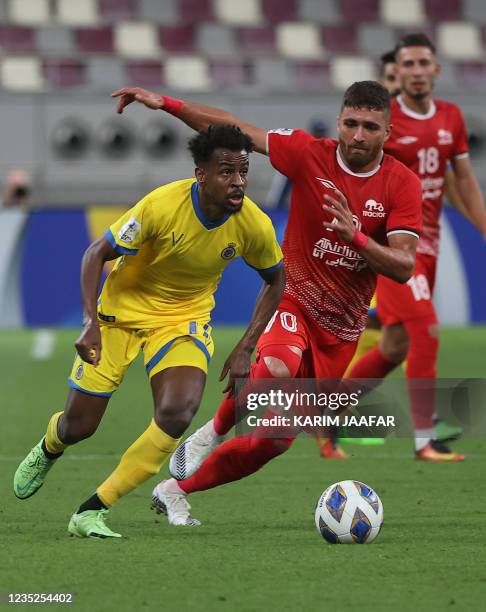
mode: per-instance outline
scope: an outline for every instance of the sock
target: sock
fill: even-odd
[[[48,459],[56,459],[60,457],[63,453],[64,452],[58,453],[52,453],[48,451],[46,446],[45,439],[44,437],[41,442],[41,447],[44,454]]]
[[[382,354],[378,346],[377,346],[362,356],[346,374],[346,378],[362,379],[369,378],[379,379],[383,378],[399,365],[391,361]]]
[[[182,495],[186,495],[186,492],[182,489],[181,489],[177,480],[173,478],[171,478],[164,482],[157,485],[156,489],[158,493],[168,493]]]
[[[381,337],[381,330],[377,329],[365,329],[360,338],[358,344],[355,354],[349,364],[344,377],[352,378],[350,372],[359,359],[364,355],[376,347],[377,347]],[[355,378],[361,378],[360,376]]]
[[[409,385],[409,392],[413,421],[416,430],[434,430],[435,394],[436,364],[439,346],[439,341],[435,331],[431,331],[437,324],[437,319],[433,316],[403,322],[409,336],[409,349],[407,357],[407,363],[406,374]],[[422,381],[417,379],[427,379]]]
[[[415,429],[415,450],[418,451],[422,450],[426,446],[428,445],[431,440],[435,438],[435,428],[428,429]]]
[[[107,507],[101,500],[97,494],[95,493],[78,508],[77,513],[78,514],[87,510],[97,510],[106,509]]]
[[[270,345],[265,347],[260,351],[256,362],[252,364],[249,376],[249,380],[264,379],[270,379],[274,377],[268,368],[265,362],[265,357],[274,357],[282,361],[287,369],[291,378],[295,377],[301,362],[301,356],[297,354],[285,345]],[[219,407],[213,419],[213,424],[215,432],[219,435],[225,435],[235,426],[237,417],[235,409],[236,403],[234,396],[226,395]],[[242,389],[240,396],[244,398],[245,389]]]
[[[126,450],[114,472],[99,486],[96,492],[103,503],[106,507],[111,507],[122,497],[159,472],[161,467],[178,445],[180,439],[174,439],[159,428],[152,418],[150,425],[140,437]]]
[[[235,426],[235,399],[232,395],[227,394],[222,401],[215,414],[213,420],[213,425],[215,433],[220,436],[225,435]]]
[[[51,455],[58,456],[70,445],[65,444],[60,440],[58,436],[57,429],[59,419],[63,414],[63,412],[59,412],[54,414],[53,414],[48,424],[47,430],[45,436],[45,445],[46,449]]]
[[[256,436],[238,436],[225,442],[220,446],[206,459],[197,472],[188,478],[178,482],[178,486],[187,494],[212,488],[241,479],[257,471],[269,461],[287,450],[293,442],[293,438],[277,439],[255,437]]]

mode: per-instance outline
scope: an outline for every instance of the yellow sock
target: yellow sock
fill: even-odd
[[[108,507],[112,506],[122,497],[159,472],[161,467],[178,445],[179,439],[174,439],[159,428],[153,419],[145,432],[126,450],[114,472],[97,488],[97,493],[102,502]]]
[[[59,419],[63,412],[59,412],[52,415],[48,425],[47,430],[45,437],[45,444],[47,449],[50,453],[57,454],[63,452],[69,445],[62,443],[58,436],[57,431],[57,427]]]

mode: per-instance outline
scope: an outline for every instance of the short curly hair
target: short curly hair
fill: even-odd
[[[341,110],[346,107],[355,108],[367,108],[371,110],[375,110],[384,111],[387,116],[390,112],[390,106],[391,100],[390,95],[383,85],[376,81],[360,81],[352,84],[344,93]]]
[[[209,160],[214,150],[218,148],[223,148],[232,151],[238,151],[245,150],[249,153],[254,150],[254,144],[250,136],[246,133],[242,132],[240,128],[234,125],[222,125],[220,126],[210,125],[206,131],[202,131],[190,139],[188,143],[188,148],[196,165],[203,164]]]

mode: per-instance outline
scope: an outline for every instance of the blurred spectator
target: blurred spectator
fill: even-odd
[[[20,168],[10,169],[7,175],[6,181],[2,196],[2,207],[27,207],[30,201],[31,187],[31,179],[28,173],[24,170]]]
[[[291,180],[277,171],[274,174],[267,198],[266,204],[268,208],[274,209],[289,208],[291,185]],[[326,138],[328,133],[328,126],[321,118],[314,118],[309,125],[309,132],[316,138]]]
[[[388,91],[392,97],[397,96],[400,92],[397,73],[396,72],[395,51],[393,50],[383,54],[380,59],[381,63],[380,76],[379,81]]]

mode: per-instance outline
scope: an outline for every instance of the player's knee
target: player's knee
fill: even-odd
[[[287,378],[291,377],[290,371],[285,362],[278,358],[269,356],[264,357],[264,361],[272,377],[279,378]]]
[[[409,338],[406,330],[401,325],[388,327],[383,333],[380,345],[380,350],[384,356],[394,363],[401,363],[406,359],[409,347]]]
[[[302,355],[302,350],[297,347],[280,345],[266,347],[262,351],[261,356],[271,376],[275,378],[291,378],[295,377],[300,366]]]
[[[173,400],[169,402],[163,402],[155,408],[154,420],[158,427],[173,437],[178,438],[186,431],[199,407],[199,399],[192,396],[188,396],[177,400]]]

